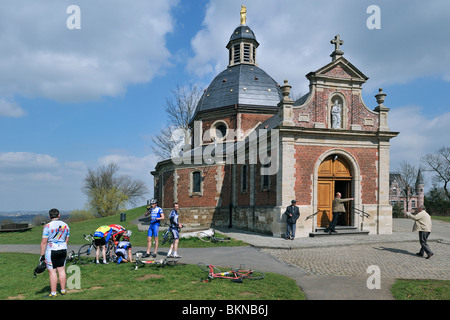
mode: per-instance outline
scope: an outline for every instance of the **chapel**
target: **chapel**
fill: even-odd
[[[362,100],[362,86],[369,78],[345,58],[342,49],[343,41],[338,34],[330,41],[334,48],[329,63],[306,75],[309,82],[309,92],[295,101],[291,98],[291,87],[287,79],[279,84],[258,65],[258,42],[254,32],[246,23],[246,11],[243,5],[241,12],[241,23],[232,33],[226,46],[228,53],[228,67],[214,78],[199,101],[181,152],[175,157],[159,162],[151,173],[154,177],[154,196],[165,212],[171,210],[174,202],[178,202],[183,224],[192,227],[235,228],[284,237],[286,230],[284,211],[294,198],[301,214],[296,226],[296,237],[321,236],[332,218],[332,201],[336,192],[340,192],[343,198],[355,198],[346,204],[346,213],[340,216],[337,231],[370,234],[392,234],[392,208],[389,198],[389,162],[390,140],[399,134],[388,128],[388,108],[383,104],[386,94],[380,88],[370,108]]]

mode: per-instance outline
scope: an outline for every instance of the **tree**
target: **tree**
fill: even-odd
[[[435,172],[434,182],[439,183],[443,183],[443,188],[448,199],[450,200],[450,189],[449,191],[450,185],[450,147],[441,147],[436,153],[432,154],[428,154],[423,157],[423,161],[427,167],[427,171]]]
[[[87,175],[84,180],[84,184],[82,190],[88,197],[88,206],[101,217],[116,214],[125,209],[125,205],[130,202],[134,204],[148,193],[147,187],[143,181],[130,179],[127,175],[118,176],[119,166],[113,162],[105,166],[102,166],[96,170],[89,169]]]
[[[433,187],[427,194],[425,198],[425,205],[429,213],[433,215],[441,215],[445,216],[450,214],[450,200],[446,198],[445,192],[442,188],[438,188],[435,184]]]
[[[415,186],[415,182],[417,177],[418,171],[414,166],[410,164],[403,160],[400,164],[400,168],[398,172],[399,176],[399,181],[397,181],[400,191],[400,195],[405,199],[406,205],[406,211],[409,211],[409,203],[411,199],[416,193]]]
[[[154,153],[163,160],[171,158],[171,152],[176,144],[178,142],[172,140],[172,132],[178,129],[182,129],[186,132],[190,132],[189,124],[194,114],[197,105],[203,92],[195,85],[190,85],[188,89],[177,85],[176,89],[171,90],[171,97],[166,99],[165,106],[165,110],[168,116],[168,127],[161,130],[160,134],[152,138],[154,145],[152,148]]]

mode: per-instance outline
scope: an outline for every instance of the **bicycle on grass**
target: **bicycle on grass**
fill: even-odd
[[[134,270],[138,270],[138,268],[147,265],[163,267],[168,264],[166,259],[154,260],[142,260],[143,254],[146,252],[144,251],[138,251],[140,252],[136,252],[135,266],[131,269]]]
[[[197,264],[201,270],[207,272],[208,274],[207,280],[208,282],[218,278],[223,279],[228,279],[234,282],[242,283],[243,279],[256,280],[262,279],[266,276],[263,272],[256,270],[248,269],[244,269],[244,266],[242,265],[238,268],[234,268],[228,271],[223,272],[216,267],[212,265],[208,265],[201,262]]]
[[[67,254],[66,258],[66,262],[77,263],[78,259],[78,254],[76,254],[73,250]]]
[[[85,240],[91,243],[81,246],[78,252],[78,261],[82,264],[86,264],[90,261],[95,263],[95,256],[97,248],[95,244],[94,238],[92,234],[87,234],[89,235],[84,235]],[[115,245],[111,238],[106,245],[106,257],[107,261],[114,261],[115,255]]]
[[[205,231],[201,231],[197,233],[197,236],[201,241],[206,242],[210,242],[214,243],[221,242],[227,242],[231,241],[231,238],[229,237],[216,237],[216,232],[213,228],[212,230],[212,234],[209,233]]]

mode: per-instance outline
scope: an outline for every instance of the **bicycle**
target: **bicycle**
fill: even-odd
[[[174,239],[173,234],[170,227],[163,233],[161,241],[161,245],[164,245],[166,243],[172,243]],[[182,231],[180,230],[182,229],[178,227],[178,232]]]
[[[91,259],[94,263],[97,247],[95,244],[93,234],[84,235],[85,241],[91,242],[80,247],[77,257],[78,257],[78,261],[82,264],[87,264]],[[114,242],[110,239],[106,245],[106,255],[107,261],[114,261],[115,253],[115,249],[114,251],[115,246]]]
[[[202,231],[198,232],[197,235],[197,236],[201,241],[206,242],[210,242],[214,243],[221,242],[227,242],[231,241],[231,238],[229,237],[217,237],[215,236],[216,232],[213,228],[212,230],[212,234],[207,233],[209,232]]]
[[[264,279],[265,275],[263,272],[257,270],[245,269],[243,265],[240,266],[240,268],[234,268],[228,271],[223,272],[216,267],[212,265],[208,265],[201,262],[197,264],[201,270],[207,272],[208,276],[206,281],[209,282],[217,278],[224,279],[228,279],[234,282],[242,283],[243,279],[256,280]]]
[[[138,270],[138,268],[147,265],[163,267],[168,264],[167,260],[166,259],[156,260],[142,260],[142,257],[145,252],[138,252],[136,253],[135,266],[131,269],[134,270]]]
[[[76,254],[73,250],[67,254],[66,258],[66,262],[78,263],[77,262],[78,258],[78,254]]]

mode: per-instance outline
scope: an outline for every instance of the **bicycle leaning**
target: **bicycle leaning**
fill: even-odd
[[[244,279],[255,280],[259,280],[265,278],[265,274],[261,271],[250,269],[245,269],[243,265],[240,266],[240,268],[234,268],[228,271],[223,272],[216,267],[212,265],[208,265],[201,262],[197,264],[201,270],[208,273],[207,280],[208,282],[218,278],[221,279],[228,279],[234,282],[242,283]]]
[[[90,261],[95,263],[95,258],[97,247],[95,244],[94,238],[92,234],[84,235],[86,241],[91,242],[80,247],[77,258],[80,264],[86,264]],[[106,255],[107,261],[114,261],[115,255],[115,245],[111,238],[106,245]]]
[[[201,231],[197,233],[197,236],[201,241],[206,242],[218,243],[219,242],[227,242],[231,241],[231,238],[229,237],[218,237],[216,236],[216,232],[213,228],[211,232]]]
[[[161,245],[164,245],[166,243],[172,243],[174,239],[173,234],[170,227],[168,227],[168,229],[162,234]],[[178,227],[178,232],[182,231],[180,230],[182,229]]]

